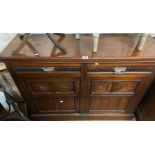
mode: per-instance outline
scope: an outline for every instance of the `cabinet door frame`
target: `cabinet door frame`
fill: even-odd
[[[75,110],[69,111],[68,112],[64,110],[64,113],[79,113],[80,109],[79,110],[80,104],[79,100],[80,88],[80,78],[61,78],[63,77],[55,78],[49,77],[45,79],[46,78],[40,77],[24,77],[26,78],[21,77],[23,78],[19,78],[15,79],[19,82],[17,82],[19,88],[22,93],[23,91],[22,95],[26,101],[27,103],[28,109],[31,115],[32,114],[42,114],[39,111],[38,106],[34,101],[35,94],[36,95],[50,95],[52,99],[52,95],[54,98],[54,96],[58,98],[59,97],[69,97],[73,98],[75,106]],[[68,93],[62,92],[63,93],[58,93],[50,92],[52,93],[47,92],[41,93],[42,92],[35,93],[37,94],[33,93],[30,87],[29,81],[33,82],[34,81],[53,81],[72,81],[73,83],[73,87],[75,91],[74,93]],[[47,113],[53,114],[63,113],[63,110],[61,113],[60,111],[58,112],[50,111],[47,111]]]
[[[91,84],[93,80],[96,81],[135,81],[137,82],[137,86],[135,87],[135,91],[132,96],[132,99],[131,99],[126,107],[125,112],[128,113],[133,113],[135,111],[136,107],[139,103],[144,94],[147,89],[147,88],[152,81],[152,77],[151,74],[153,73],[147,74],[149,73],[145,74],[102,74],[96,73],[96,76],[94,72],[93,74],[89,73],[88,75],[87,73],[87,92],[86,92],[89,104],[89,106],[91,102],[90,99],[93,96],[105,96],[106,94],[94,94],[90,93],[91,85]],[[117,94],[113,94],[107,93],[107,97],[108,96],[110,97],[112,95],[128,95],[130,94],[121,93]],[[89,112],[89,109],[88,110]]]

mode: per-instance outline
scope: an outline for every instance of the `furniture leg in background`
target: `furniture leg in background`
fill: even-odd
[[[142,54],[142,51],[146,41],[149,35],[150,34],[144,33],[142,34],[141,34],[138,42],[134,52],[133,51],[133,56],[138,56]],[[92,52],[96,53],[98,48],[99,38],[100,34],[96,33],[91,34],[93,35],[93,48]],[[80,34],[76,34],[76,39],[79,39],[80,38]]]
[[[28,119],[25,114],[27,114],[27,109],[22,97],[21,96],[16,86],[15,85],[11,76],[7,70],[6,66],[2,63],[0,63],[0,101],[1,111],[2,109],[0,116],[0,120],[28,120]],[[24,113],[22,112],[23,110],[24,112]]]
[[[100,34],[94,34],[93,32],[93,52],[95,52],[96,53],[98,48],[99,38]]]
[[[100,34],[96,33],[91,34],[93,35],[93,47],[92,52],[96,53],[97,52],[99,39]],[[80,38],[80,34],[76,34],[76,39],[79,39]]]
[[[142,53],[144,46],[149,35],[149,34],[146,33],[142,33],[139,38],[137,45],[134,52],[133,52],[132,56],[140,56]]]
[[[23,114],[19,107],[17,102],[11,95],[6,92],[5,88],[1,85],[0,86],[0,93],[1,91],[4,95],[6,100],[7,105],[8,103],[9,109],[6,114],[7,115],[3,116],[4,117],[0,119],[4,120],[3,119],[5,120],[5,116],[6,118],[10,113],[11,109],[11,105],[16,112],[17,112],[21,119],[22,120],[27,121],[30,119],[24,115],[24,112]]]
[[[31,33],[26,33],[24,34],[19,36],[19,37],[21,40],[21,42],[18,46],[13,52],[12,50],[12,54],[15,55],[19,54],[19,53],[23,48],[25,45],[28,45],[34,54],[35,56],[39,56],[39,53],[31,43],[29,40],[30,34]],[[46,34],[50,40],[54,45],[55,46],[60,49],[63,53],[67,54],[68,53],[66,49],[61,45],[58,43],[57,42],[50,33],[46,33]],[[61,37],[65,37],[65,34],[61,34],[60,32],[60,34],[56,33],[53,34],[57,35]]]

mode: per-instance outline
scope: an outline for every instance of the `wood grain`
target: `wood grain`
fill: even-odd
[[[39,52],[39,56],[35,56],[28,47],[24,47],[19,55],[12,55],[11,51],[17,46],[19,39],[15,38],[0,55],[0,60],[5,63],[15,82],[26,102],[29,111],[29,115],[32,120],[103,120],[107,119],[118,120],[123,120],[132,119],[136,108],[152,82],[155,76],[155,40],[150,37],[147,41],[142,54],[139,56],[133,56],[132,54],[138,40],[138,34],[131,35],[123,34],[108,34],[110,35],[101,34],[99,42],[97,54],[92,54],[92,46],[91,44],[92,38],[90,34],[80,36],[80,40],[76,40],[75,36],[71,34],[67,34],[60,43],[68,50],[68,54],[59,54],[61,51],[52,46],[46,35],[35,35],[30,38],[30,40]],[[115,67],[126,67],[125,72],[115,72]],[[53,69],[47,72],[41,69],[50,67]],[[83,59],[82,56],[89,56],[88,59]],[[54,54],[51,54],[52,48],[54,48]],[[54,38],[59,40],[59,37]]]

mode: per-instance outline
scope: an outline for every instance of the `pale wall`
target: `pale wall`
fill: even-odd
[[[2,51],[8,44],[16,35],[15,33],[0,33],[0,54]]]

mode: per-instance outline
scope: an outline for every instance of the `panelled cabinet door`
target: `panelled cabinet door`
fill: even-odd
[[[19,80],[21,84],[22,85],[18,85],[24,88],[21,89],[24,89],[24,94],[26,91],[25,97],[25,99],[27,95],[29,96],[29,100],[27,102],[28,107],[31,114],[48,114],[71,113],[78,113],[79,111],[79,96],[80,84],[80,80],[77,78],[48,78],[44,79],[42,78],[34,77],[32,78],[20,78]]]
[[[136,106],[139,102],[141,98],[141,97],[145,92],[145,88],[150,80],[148,75],[120,75],[99,75],[95,77],[94,78],[94,74],[93,74],[92,78],[90,73],[87,82],[88,87],[87,94],[87,95],[89,99],[89,103],[88,112],[90,113],[94,113],[111,112],[113,111],[118,112],[133,113]]]

